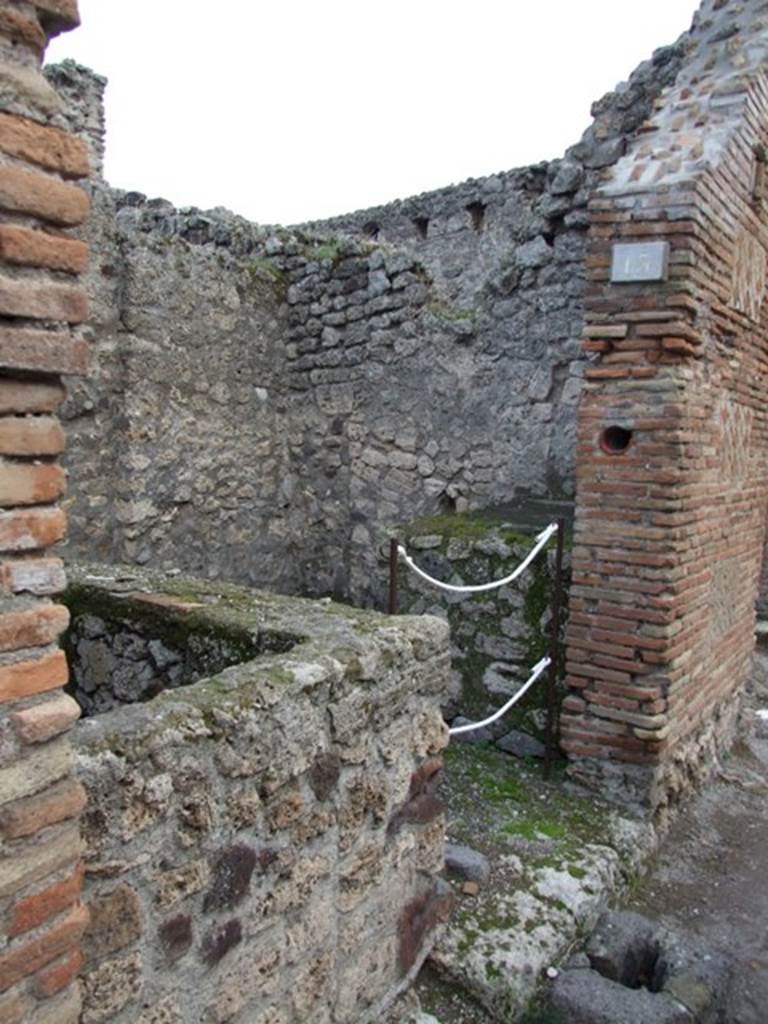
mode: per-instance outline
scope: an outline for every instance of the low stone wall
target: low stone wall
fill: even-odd
[[[434,789],[447,737],[438,706],[449,668],[447,628],[434,618],[388,618],[326,603],[276,597],[223,584],[101,570],[76,570],[69,596],[75,626],[99,610],[101,623],[116,622],[148,644],[147,608],[153,608],[158,641],[171,650],[176,645],[161,633],[165,618],[174,630],[185,619],[190,633],[249,636],[254,649],[270,651],[195,682],[81,721],[74,731],[78,772],[90,798],[84,822],[86,898],[92,917],[85,939],[83,1024],[158,1024],[162,1022],[269,1024],[355,1024],[376,1019],[426,955],[432,930],[449,905],[437,876],[443,861],[444,819]]]
[[[445,712],[474,720],[482,718],[506,702],[527,679],[534,664],[549,653],[556,543],[554,539],[514,583],[492,591],[466,595],[444,592],[424,582],[401,562],[397,573],[400,608],[409,613],[426,613],[446,619],[450,627],[453,666],[461,680]],[[460,585],[483,583],[505,577],[527,556],[535,542],[535,537],[548,523],[572,512],[568,504],[530,502],[524,509],[435,516],[413,522],[402,530],[402,540],[418,566],[439,580]],[[534,687],[493,729],[500,735],[513,727],[540,739],[545,737],[545,688],[543,684]],[[563,601],[567,601],[570,559],[566,549],[563,579]]]

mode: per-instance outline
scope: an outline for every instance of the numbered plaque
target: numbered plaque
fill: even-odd
[[[643,243],[617,243],[612,246],[611,283],[623,283],[653,281],[662,281],[667,279],[668,271],[669,243],[663,241]]]

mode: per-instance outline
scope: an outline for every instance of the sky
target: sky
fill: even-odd
[[[106,177],[112,185],[164,197],[179,206],[226,207],[257,222],[290,224],[351,211],[560,155],[588,127],[590,103],[612,89],[657,47],[674,41],[690,24],[697,0],[393,0],[217,0],[79,0],[82,27],[51,42],[47,63],[70,57],[108,77]]]

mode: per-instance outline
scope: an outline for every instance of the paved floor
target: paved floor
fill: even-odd
[[[757,675],[751,701],[753,711],[746,716],[744,737],[702,794],[695,799],[673,825],[663,843],[658,859],[647,883],[629,907],[680,933],[696,936],[714,950],[731,954],[736,960],[735,980],[726,1014],[726,1024],[768,1024],[768,721],[758,718],[757,709],[768,707],[768,656],[761,654],[757,660]]]

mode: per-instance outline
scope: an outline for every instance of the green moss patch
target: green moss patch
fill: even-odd
[[[304,256],[310,261],[315,262],[331,262],[334,266],[340,261],[345,251],[344,243],[340,240],[336,238],[327,238],[329,239],[307,246],[304,252]]]
[[[225,614],[218,613],[211,606],[178,608],[164,604],[155,604],[130,594],[112,594],[80,582],[75,581],[70,583],[60,600],[68,607],[73,623],[83,615],[90,614],[109,623],[125,624],[148,638],[160,640],[175,648],[185,648],[191,645],[202,647],[207,639],[224,642],[231,653],[232,663],[249,660],[266,651],[286,651],[292,647],[297,638],[286,636],[264,636],[256,629],[250,629]],[[182,604],[195,605],[199,603],[199,594],[172,595]]]
[[[256,257],[251,260],[245,268],[246,282],[246,291],[256,296],[262,296],[266,293],[273,295],[277,302],[284,302],[289,282],[287,274],[276,266],[271,260],[263,257]]]
[[[591,798],[578,796],[562,789],[562,763],[549,782],[543,780],[543,765],[532,762],[522,762],[505,754],[490,744],[454,744],[445,751],[447,801],[451,809],[451,835],[454,840],[473,846],[487,845],[491,853],[508,848],[525,855],[526,861],[535,860],[538,865],[568,868],[585,844],[604,842],[611,808]]]

